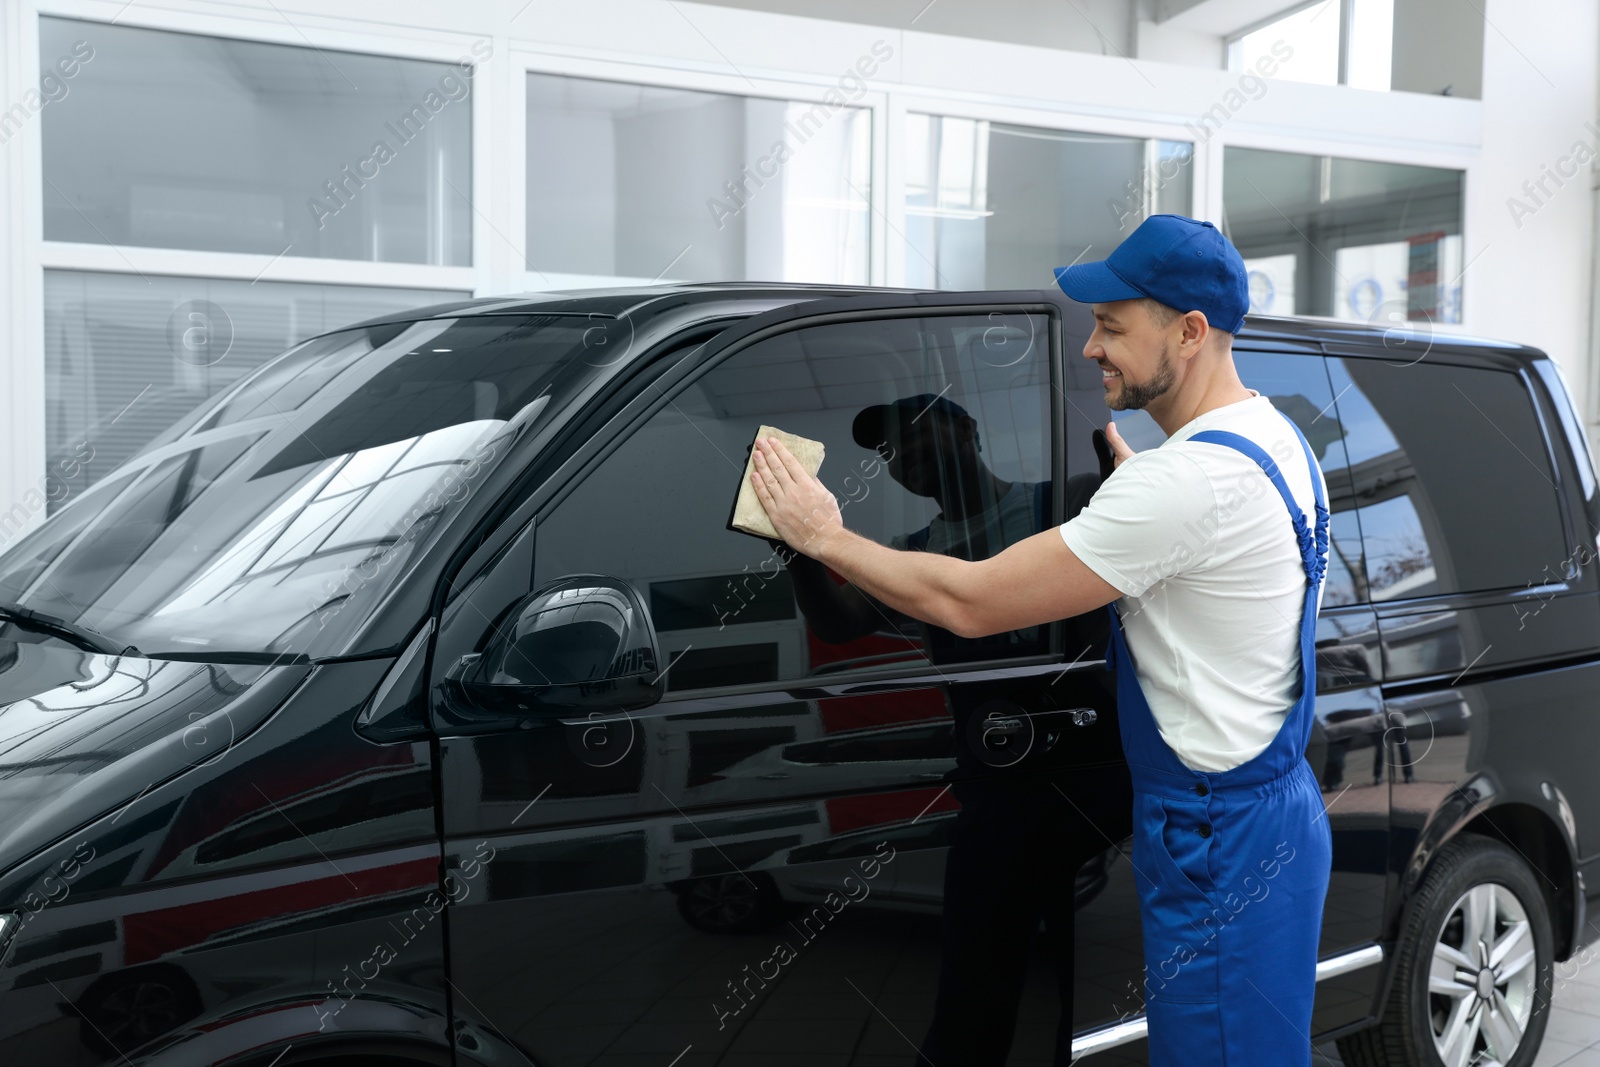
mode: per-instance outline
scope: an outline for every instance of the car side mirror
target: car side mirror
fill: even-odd
[[[642,600],[628,583],[605,575],[581,574],[557,578],[522,600],[509,611],[482,652],[465,655],[448,669],[440,686],[443,708],[453,724],[475,732],[533,726],[541,720],[561,719],[592,711],[627,711],[658,702],[665,690],[655,630]]]

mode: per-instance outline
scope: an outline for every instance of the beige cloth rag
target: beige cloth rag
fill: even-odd
[[[729,527],[742,532],[773,539],[781,540],[759,499],[751,479],[754,470],[755,442],[753,440]],[[755,438],[773,437],[782,442],[795,456],[805,470],[813,476],[817,473],[824,458],[825,446],[820,442],[788,433],[769,425],[761,425]]]

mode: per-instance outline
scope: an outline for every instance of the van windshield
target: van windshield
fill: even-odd
[[[595,324],[583,316],[543,315],[441,319],[346,330],[309,341],[267,364],[167,433],[0,554],[0,601],[104,635],[114,647],[133,646],[151,657],[216,658],[333,654],[435,531],[441,530],[505,454],[514,438],[539,417],[562,370],[585,361],[585,340]],[[0,635],[19,637],[26,623],[0,623]]]

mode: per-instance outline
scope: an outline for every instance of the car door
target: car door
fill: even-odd
[[[1401,864],[1420,850],[1428,853],[1474,811],[1490,806],[1541,810],[1552,836],[1565,824],[1568,842],[1548,848],[1553,857],[1578,846],[1573,833],[1600,814],[1600,797],[1583,744],[1563,744],[1563,738],[1586,738],[1596,669],[1593,656],[1600,618],[1600,593],[1583,516],[1563,498],[1579,499],[1580,471],[1570,450],[1563,451],[1550,399],[1515,359],[1494,353],[1433,350],[1421,361],[1386,360],[1383,353],[1351,349],[1328,361],[1350,437],[1354,494],[1366,548],[1367,582],[1383,639],[1396,854]],[[1572,890],[1559,877],[1551,881],[1558,944],[1572,924]],[[1408,866],[1406,892],[1415,888],[1415,871]]]
[[[1380,972],[1372,943],[1380,936],[1385,890],[1389,799],[1382,758],[1385,725],[1380,689],[1382,666],[1372,608],[1365,600],[1361,537],[1352,502],[1342,423],[1335,408],[1334,393],[1319,349],[1306,343],[1243,338],[1233,356],[1242,382],[1266,396],[1299,427],[1313,448],[1328,487],[1330,515],[1330,553],[1317,629],[1316,719],[1307,757],[1322,786],[1335,848],[1319,952],[1323,964],[1313,1025],[1318,1034],[1364,1017],[1370,1010]],[[1082,1050],[1105,1050],[1095,1062],[1143,1063],[1144,1045],[1136,1042],[1144,1009],[1143,960],[1134,876],[1126,861],[1132,841],[1119,841],[1106,870],[1107,888],[1079,911],[1077,927],[1077,1019]],[[1068,339],[1067,454],[1069,474],[1095,462],[1086,442],[1092,430],[1114,416],[1120,433],[1136,451],[1159,446],[1167,436],[1144,411],[1107,412],[1096,364],[1082,358],[1071,364],[1084,339]]]
[[[902,617],[807,560],[785,565],[766,541],[726,528],[756,427],[769,424],[826,445],[821,472],[851,529],[893,546],[981,559],[1061,521],[1098,478],[1067,483],[1060,456],[1062,303],[1041,294],[948,295],[819,302],[751,321],[650,385],[562,468],[563,487],[493,565],[461,577],[442,619],[432,678],[484,643],[510,599],[566,575],[597,572],[626,580],[647,605],[660,641],[666,697],[644,710],[472,736],[443,732],[440,755],[445,850],[455,864],[485,872],[451,909],[451,972],[459,1045],[551,1065],[635,1062],[865,1063],[880,1055],[907,1059],[934,1023],[965,1032],[985,997],[1021,1056],[1048,1057],[1064,987],[1034,942],[1042,923],[1058,943],[1070,935],[1078,866],[1127,834],[1130,804],[1103,670],[1104,618],[1090,617],[971,640]]]

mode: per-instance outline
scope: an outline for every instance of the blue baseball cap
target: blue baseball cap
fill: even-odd
[[[1200,310],[1214,328],[1238,334],[1249,306],[1249,283],[1243,259],[1232,243],[1209,222],[1171,214],[1155,214],[1146,219],[1104,260],[1054,269],[1056,281],[1066,295],[1082,303],[1095,303],[1147,297],[1181,312]]]

